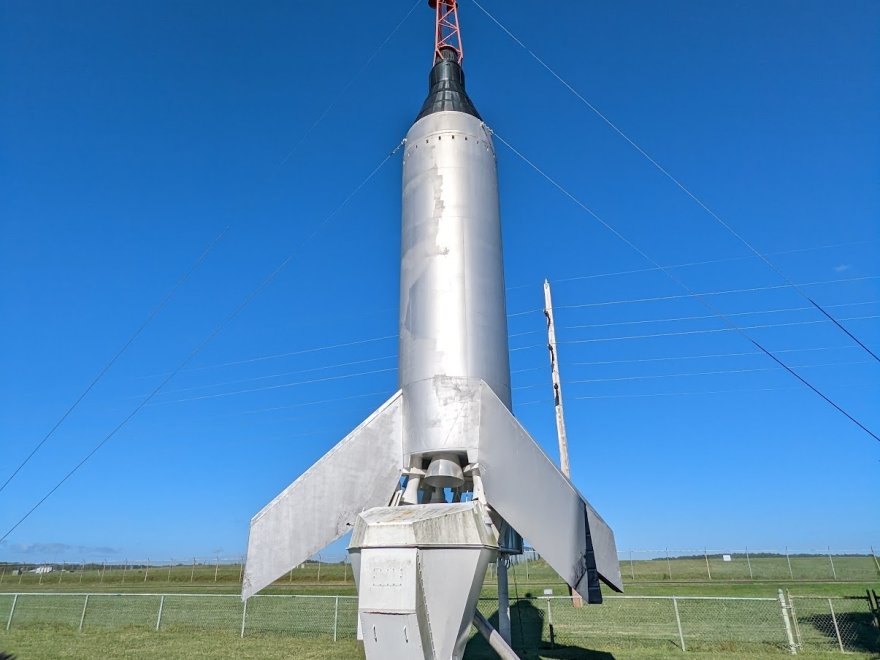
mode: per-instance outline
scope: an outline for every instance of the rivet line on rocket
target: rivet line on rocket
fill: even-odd
[[[787,371],[803,384],[874,439],[880,442],[880,437],[841,406],[808,381],[791,367],[747,333],[744,328],[740,326],[715,306],[703,295],[693,290],[682,280],[674,274],[670,268],[663,266],[635,243],[621,233],[573,194],[514,147],[494,130],[493,135],[510,150],[564,195],[586,212],[615,236],[665,275],[731,329],[742,336],[779,366]]]

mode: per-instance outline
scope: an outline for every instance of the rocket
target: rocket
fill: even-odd
[[[405,138],[402,179],[398,391],[252,518],[241,597],[248,598],[350,531],[349,555],[359,592],[358,634],[369,660],[423,659],[450,660],[462,657],[488,565],[522,552],[523,537],[586,603],[601,603],[600,581],[618,592],[623,589],[612,530],[512,414],[509,357],[496,156],[491,135],[465,89],[456,0],[430,0],[436,23],[435,53],[427,98]]]

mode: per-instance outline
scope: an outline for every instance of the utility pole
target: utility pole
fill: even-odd
[[[545,302],[544,313],[547,321],[548,343],[554,399],[555,415],[559,447],[560,469],[564,476],[570,480],[571,476],[564,416],[563,403],[556,337],[550,283],[545,278],[544,287],[544,294]],[[579,608],[583,606],[583,600],[580,595],[570,588],[570,593],[573,607]]]
[[[558,357],[550,283],[545,278],[544,287],[545,308],[544,313],[547,321],[548,339],[548,346],[551,368],[552,383],[554,392],[554,402],[556,423],[559,447],[560,469],[565,476],[570,479],[570,466],[564,417],[563,404]]]

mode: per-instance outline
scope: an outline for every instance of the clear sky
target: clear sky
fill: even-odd
[[[291,264],[125,427],[2,544],[0,558],[63,560],[231,555],[243,553],[250,517],[395,391],[401,155],[393,156],[336,217],[309,236],[403,137],[424,99],[432,46],[432,14],[422,1],[371,62],[368,58],[413,6],[409,0],[362,7],[361,3],[45,2],[7,0],[0,11],[0,477],[4,481],[214,238],[230,226],[217,247],[74,413],[0,495],[0,536],[100,441],[290,253]],[[659,271],[591,277],[651,267],[499,143],[498,153],[516,413],[555,460],[557,453],[542,314],[542,278],[553,281],[574,482],[614,527],[620,548],[825,548],[863,550],[880,547],[877,495],[880,445],[713,317]],[[880,82],[880,5],[873,1],[599,2],[485,2],[485,6],[581,93],[870,346],[880,351]],[[880,434],[880,366],[799,297],[468,1],[461,2],[469,92],[489,126],[662,264],[713,262],[674,270],[689,286],[700,292],[751,290],[712,296],[712,302],[800,371],[866,425]]]

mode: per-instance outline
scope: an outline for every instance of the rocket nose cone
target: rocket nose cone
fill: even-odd
[[[434,113],[445,111],[457,111],[469,114],[481,120],[481,118],[474,105],[466,93],[464,73],[459,63],[453,59],[442,59],[433,66],[429,76],[429,92],[418,116],[417,120]]]

